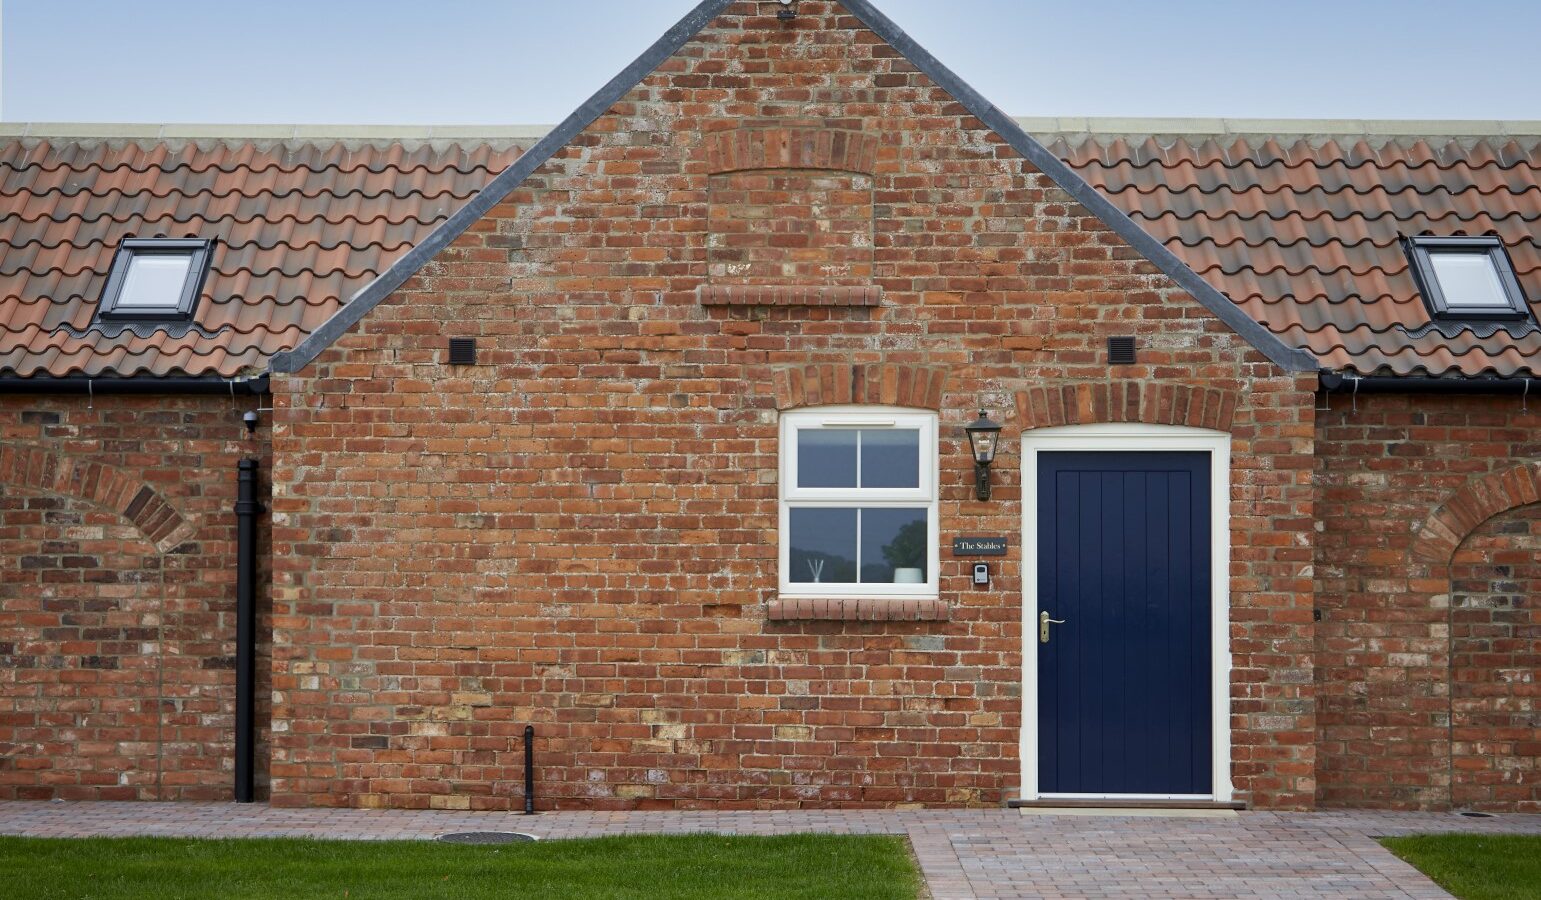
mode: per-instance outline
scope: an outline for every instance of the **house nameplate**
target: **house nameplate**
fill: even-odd
[[[1005,536],[999,537],[954,537],[953,542],[953,555],[958,556],[1002,556],[1006,555],[1008,543]]]

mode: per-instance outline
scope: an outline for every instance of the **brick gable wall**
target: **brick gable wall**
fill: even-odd
[[[0,396],[0,799],[138,800],[218,800],[231,798],[234,713],[235,474],[237,460],[246,455],[268,456],[262,442],[248,439],[240,416],[257,398]],[[267,695],[267,664],[259,662],[258,701]],[[266,758],[266,728],[259,728],[258,760]],[[265,706],[259,702],[258,723],[266,722]]]
[[[1091,391],[1073,421],[1150,421],[1224,427],[1233,435],[1233,778],[1241,796],[1260,806],[1308,806],[1313,800],[1311,379],[1283,375],[838,6],[805,0],[793,25],[776,22],[776,3],[736,3],[299,375],[276,379],[274,803],[502,809],[520,802],[519,731],[535,723],[540,807],[998,804],[1018,791],[1022,687],[1019,431],[1066,421],[1061,401]],[[941,611],[900,621],[846,611],[789,609],[777,599],[777,410],[853,400],[933,406],[941,412]],[[732,274],[713,269],[712,184],[745,164],[782,173],[755,183],[764,208],[799,207],[838,158],[871,182],[870,284],[849,266],[827,281],[861,302],[828,302],[812,271]],[[975,502],[964,424],[982,406],[1008,422],[990,503]],[[1013,535],[988,592],[971,589],[967,562],[945,551],[954,534]],[[1104,342],[1113,334],[1138,337],[1139,364],[1108,368]],[[481,366],[445,366],[447,336],[476,336]],[[858,151],[834,149],[849,134]]]

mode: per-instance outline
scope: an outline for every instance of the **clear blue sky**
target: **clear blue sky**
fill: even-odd
[[[695,4],[691,0],[59,0],[0,0],[0,118],[11,121],[489,124],[550,123],[560,120]],[[1532,0],[1331,0],[1205,2],[1162,0],[876,0],[880,7],[1002,108],[1017,115],[1063,115],[1541,119],[1534,41],[1541,32],[1541,4]]]

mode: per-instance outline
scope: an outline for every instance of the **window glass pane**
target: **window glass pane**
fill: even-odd
[[[856,583],[857,519],[858,511],[854,508],[791,508],[789,512],[789,581],[795,583]]]
[[[861,582],[866,583],[924,583],[927,579],[927,567],[929,556],[928,510],[924,508],[862,508],[861,513]]]
[[[919,488],[919,431],[915,429],[891,429],[865,429],[860,432],[861,488]]]
[[[823,429],[805,428],[798,429],[797,486],[804,488],[836,488],[857,486],[857,452],[858,432],[853,429]]]
[[[1429,256],[1447,305],[1452,308],[1480,307],[1508,307],[1509,303],[1490,255],[1485,253],[1446,252],[1432,251]]]
[[[192,257],[187,254],[136,254],[132,258],[116,303],[116,307],[175,307],[179,303],[184,285],[188,276]]]

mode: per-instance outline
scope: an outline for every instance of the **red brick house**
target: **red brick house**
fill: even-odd
[[[1017,122],[995,109],[864,0],[707,0],[570,118],[527,148],[365,143],[358,161],[294,165],[289,142],[254,164],[229,147],[44,148],[23,136],[6,162],[4,198],[27,209],[4,235],[0,418],[0,797],[228,797],[235,716],[235,460],[253,456],[272,492],[256,535],[258,787],[276,804],[501,808],[523,802],[520,733],[533,723],[542,808],[1130,802],[1531,810],[1541,808],[1540,470],[1532,411],[1541,139],[1490,123],[1334,129],[1302,124]],[[174,177],[197,185],[158,219],[101,229],[168,191],[124,188]],[[965,428],[982,408],[1004,431],[982,477]],[[409,197],[447,197],[392,242],[374,236]],[[233,161],[99,163],[86,179],[59,161],[111,152]],[[322,185],[349,172],[384,183],[317,204]],[[308,241],[284,238],[308,214],[278,212],[289,201],[327,216]],[[93,214],[90,198],[117,189],[117,212]],[[272,274],[259,303],[237,281]],[[93,262],[63,258],[88,235]]]

